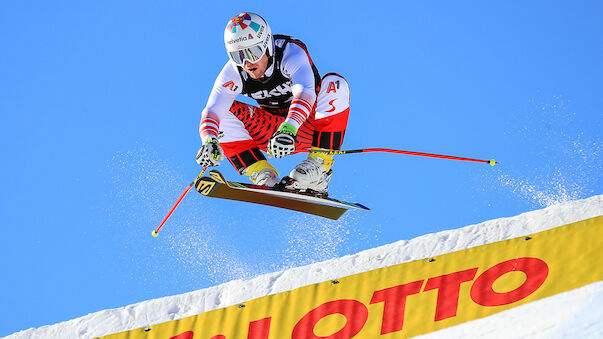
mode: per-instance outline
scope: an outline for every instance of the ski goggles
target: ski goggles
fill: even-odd
[[[256,63],[261,59],[264,54],[264,51],[259,44],[251,47],[232,52],[228,52],[229,57],[234,63],[238,65],[243,66],[246,60],[252,63]]]

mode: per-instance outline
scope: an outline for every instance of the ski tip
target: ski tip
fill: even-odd
[[[489,162],[489,164],[492,166],[494,166],[499,163],[494,160],[496,159],[491,159]]]
[[[154,237],[158,237],[158,233],[155,229],[153,232],[152,230],[152,236]]]

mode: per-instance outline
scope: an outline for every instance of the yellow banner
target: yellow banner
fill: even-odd
[[[290,339],[404,338],[431,332],[489,315],[602,280],[603,216],[593,218],[524,237],[507,240],[446,254],[433,258],[395,265],[252,300],[242,304],[144,328],[107,336],[113,339],[129,338],[194,339]]]

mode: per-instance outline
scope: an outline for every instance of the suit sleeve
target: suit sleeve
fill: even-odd
[[[226,114],[232,114],[229,109],[238,95],[242,92],[242,82],[235,65],[228,61],[218,76],[215,82],[205,107],[202,112],[202,116],[199,128],[200,136],[203,142],[209,138],[217,138],[219,129],[220,122]]]
[[[309,56],[306,50],[300,46],[294,43],[289,43],[285,48],[281,65],[281,69],[284,75],[290,78],[292,83],[291,89],[293,97],[285,123],[289,123],[298,129],[305,121],[309,116],[313,109],[316,99],[315,83],[314,74]]]

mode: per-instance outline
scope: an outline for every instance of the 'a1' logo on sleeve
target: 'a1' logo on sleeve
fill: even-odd
[[[223,86],[221,87],[230,88],[230,90],[234,92],[235,91],[238,89],[238,86],[234,84],[235,83],[231,80],[221,85]]]

